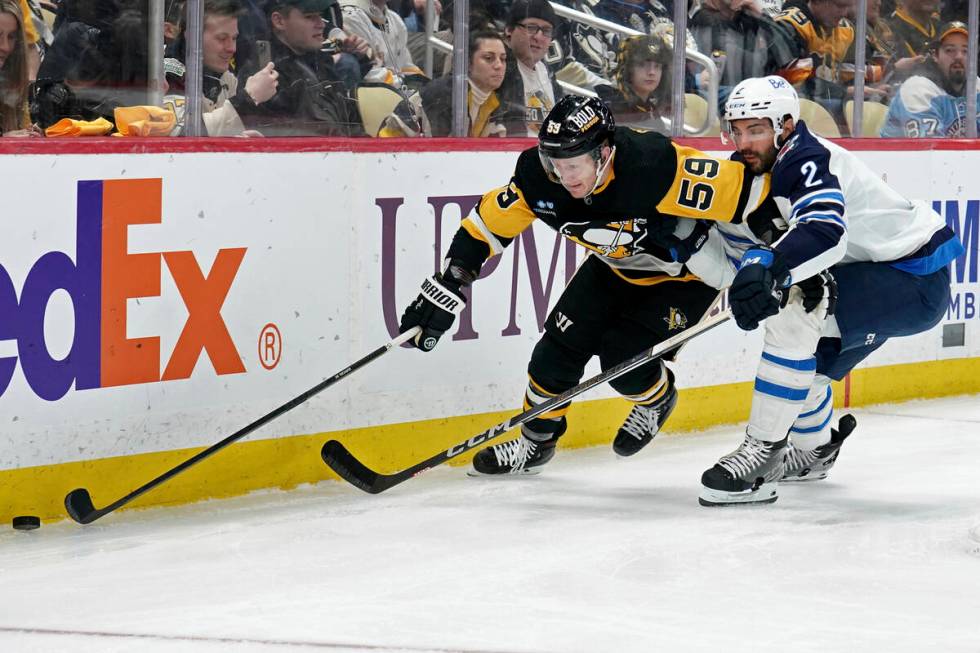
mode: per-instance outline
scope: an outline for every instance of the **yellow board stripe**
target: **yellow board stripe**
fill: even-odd
[[[229,497],[264,488],[290,489],[302,484],[337,478],[320,460],[319,449],[328,438],[340,439],[368,465],[387,474],[410,465],[512,416],[513,412],[498,412],[327,433],[237,443],[135,501],[131,506],[176,505],[205,499]],[[103,507],[199,451],[189,449],[0,471],[0,525],[17,515],[36,515],[48,521],[66,518],[62,501],[66,493],[77,487],[89,488],[97,507]],[[888,366],[857,370],[851,377],[851,404],[855,406],[980,392],[980,357]],[[680,399],[666,430],[676,433],[747,420],[752,392],[752,382],[741,383],[680,390]],[[627,401],[617,398],[576,403],[569,412],[569,430],[561,442],[567,448],[609,444],[631,407]],[[842,384],[834,383],[835,405],[839,407],[844,395]],[[455,459],[453,464],[467,464],[473,452]]]

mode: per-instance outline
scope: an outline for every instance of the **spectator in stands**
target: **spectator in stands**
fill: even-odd
[[[0,0],[0,135],[5,137],[16,136],[30,136],[41,135],[31,125],[27,107],[27,92],[29,80],[27,48],[22,11],[19,3],[15,0]]]
[[[404,21],[398,14],[387,7],[385,0],[342,0],[344,31],[363,39],[373,52],[376,67],[390,71],[391,75],[380,73],[369,74],[369,78],[373,81],[395,82],[394,85],[401,86],[400,80],[394,80],[394,76],[401,76],[406,73],[415,75],[421,72],[415,65],[408,47],[408,32]]]
[[[203,73],[203,119],[207,134],[211,136],[237,136],[246,131],[238,112],[238,107],[259,105],[273,97],[277,91],[278,75],[271,62],[246,79],[241,89],[230,67],[237,51],[238,23],[242,10],[241,0],[204,0],[204,10],[202,45]],[[183,25],[172,50],[175,57],[164,60],[169,90],[165,100],[178,117],[178,130],[182,128],[184,112],[185,34],[186,25]]]
[[[499,93],[502,103],[523,107],[526,136],[537,137],[542,122],[556,102],[563,94],[553,74],[543,61],[549,49],[558,20],[548,0],[514,0],[506,20],[505,34],[510,51],[507,57],[507,70]]]
[[[36,123],[45,128],[65,117],[86,120],[102,117],[113,121],[115,107],[145,105],[148,101],[147,74],[147,13],[139,0],[108,0],[100,3],[80,3],[68,5],[78,11],[71,15],[82,20],[62,23],[51,46],[47,51],[40,67],[31,110]]]
[[[918,63],[922,62],[936,41],[939,18],[937,11],[937,0],[901,0],[899,6],[891,16],[890,24],[896,40],[897,57],[919,57]]]
[[[704,0],[694,10],[688,24],[688,30],[693,36],[701,52],[709,55],[714,59],[720,74],[719,103],[723,105],[731,89],[746,78],[770,75],[790,64],[798,55],[797,48],[786,32],[761,10],[761,6],[754,0]]]
[[[671,10],[658,0],[600,0],[594,4],[593,11],[597,17],[646,33],[652,32],[652,27],[661,22],[670,22],[672,18]]]
[[[620,44],[617,66],[614,71],[615,86],[599,86],[596,90],[602,100],[607,104],[614,115],[617,125],[646,129],[670,136],[670,129],[664,119],[670,117],[671,107],[671,78],[670,73],[673,51],[659,35],[643,35],[623,39]]]
[[[423,32],[425,29],[425,22],[426,0],[399,0],[396,2],[389,1],[387,4],[389,8],[399,14],[404,21],[406,27],[409,32]],[[438,21],[442,13],[442,4],[440,0],[434,0],[434,4],[435,20]],[[433,28],[438,31],[438,25]]]
[[[164,23],[163,33],[165,45],[168,46],[175,41],[180,35],[182,18],[184,14],[184,8],[185,4],[184,0],[170,0],[165,4]]]
[[[279,75],[277,92],[272,98],[256,106],[240,105],[238,109],[244,125],[268,135],[364,136],[356,105],[335,70],[332,54],[322,51],[324,23],[321,15],[327,5],[327,0],[271,0],[266,9],[268,15],[271,37],[267,47],[257,47],[258,59],[244,63],[239,73],[239,80],[247,79],[272,62]]]
[[[812,72],[798,89],[800,96],[817,101],[825,107],[841,122],[843,117],[843,102],[847,96],[847,82],[841,73],[854,40],[854,27],[846,18],[855,0],[798,0],[797,4],[787,3],[787,8],[776,16],[776,20],[794,39],[798,59],[803,60],[809,58],[812,62]]]
[[[967,65],[968,32],[965,23],[956,21],[942,25],[939,44],[928,60],[919,68],[918,73],[907,79],[892,100],[881,134],[885,137],[925,138],[930,137],[966,137],[965,123],[966,113],[965,102]]]
[[[497,92],[503,82],[507,63],[507,50],[503,39],[498,33],[487,31],[471,33],[469,41],[468,94],[468,126],[467,135],[473,137],[498,136],[524,136],[526,132],[522,107],[504,105]],[[452,124],[452,75],[447,75],[432,82],[422,92],[423,107],[431,125],[433,136],[450,136]]]

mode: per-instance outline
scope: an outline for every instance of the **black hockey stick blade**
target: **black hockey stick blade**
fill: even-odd
[[[368,493],[377,494],[388,488],[385,482],[379,482],[381,476],[368,468],[353,456],[339,441],[331,440],[324,444],[321,450],[321,456],[325,463],[341,477],[349,483]]]
[[[78,488],[68,493],[65,498],[64,502],[67,513],[76,522],[82,524],[87,524],[100,517],[99,511],[95,508],[89,492],[83,488]]]
[[[729,320],[732,315],[727,310],[705,318],[690,328],[589,379],[561,394],[531,408],[415,465],[393,474],[382,474],[370,469],[359,460],[340,441],[330,440],[324,444],[321,450],[322,460],[342,478],[359,489],[372,494],[380,493],[428,470],[496,438],[509,430],[559,406],[597,385],[610,381],[634,369],[675,349],[689,340]]]
[[[420,329],[415,327],[392,340],[313,387],[215,444],[207,448],[117,500],[103,508],[95,508],[89,491],[84,488],[77,488],[66,495],[64,503],[69,517],[80,524],[88,524],[123,506],[194,465],[307,401],[317,394],[379,358],[392,349],[406,342],[417,334]]]

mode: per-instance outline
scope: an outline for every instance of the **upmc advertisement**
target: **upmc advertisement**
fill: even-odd
[[[0,157],[3,179],[44,179],[45,196],[26,196],[10,188],[0,257],[0,403],[6,424],[0,431],[0,470],[209,444],[300,393],[392,338],[402,309],[414,297],[422,280],[438,268],[458,225],[483,192],[508,182],[517,152],[377,152],[282,152]],[[545,317],[585,252],[539,224],[487,263],[454,330],[432,354],[398,351],[258,432],[255,437],[277,437],[518,408],[528,358]],[[965,323],[965,346],[941,349],[941,327],[875,353],[868,366],[980,355],[977,342],[980,197],[971,197],[968,171],[980,165],[980,151],[873,152],[858,153],[906,196],[928,198],[962,238],[968,252],[953,264],[954,288],[946,323]],[[676,368],[683,388],[746,381],[753,376],[761,338],[728,325],[688,346]],[[585,398],[612,396],[606,388]]]

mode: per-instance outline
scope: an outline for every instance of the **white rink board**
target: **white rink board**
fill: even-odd
[[[41,399],[27,382],[20,359],[0,400],[6,420],[0,432],[0,470],[211,444],[322,380],[388,340],[398,315],[447,249],[461,217],[459,204],[509,180],[516,152],[335,153],[238,153],[0,156],[0,179],[44,179],[43,211],[32,194],[9,192],[14,201],[3,213],[4,237],[0,260],[20,300],[28,272],[45,253],[62,252],[75,261],[79,180],[161,179],[161,222],[128,227],[127,254],[191,251],[205,277],[220,248],[248,248],[219,312],[246,372],[218,375],[203,352],[190,378],[69,390],[54,400]],[[517,269],[512,246],[487,277],[476,284],[469,328],[459,328],[456,343],[445,340],[432,354],[396,351],[252,436],[269,438],[517,408],[526,381],[525,366],[548,306],[555,302],[567,276],[565,242],[556,253],[554,231],[536,224],[533,234],[536,251],[529,269],[526,238],[522,238]],[[980,151],[859,152],[909,197],[958,202],[960,221],[980,204],[980,191],[970,171],[980,166]],[[728,325],[685,349],[677,366],[679,381],[686,388],[752,379],[761,339]],[[953,290],[960,298],[958,321],[967,323],[966,347],[940,349],[940,329],[885,346],[865,364],[880,365],[979,355],[976,306],[977,224],[973,222],[966,276]],[[160,261],[160,295],[127,300],[127,338],[159,337],[161,374],[189,314],[166,261]],[[43,330],[50,359],[62,359],[72,350],[74,323],[71,297],[56,289],[47,304]],[[260,363],[259,333],[272,322],[282,337],[281,359],[271,371]],[[22,356],[7,328],[0,332],[0,359]],[[434,251],[437,218],[441,218],[439,253]],[[613,396],[605,387],[588,394],[591,398]],[[103,358],[108,356],[104,339],[98,348]]]

